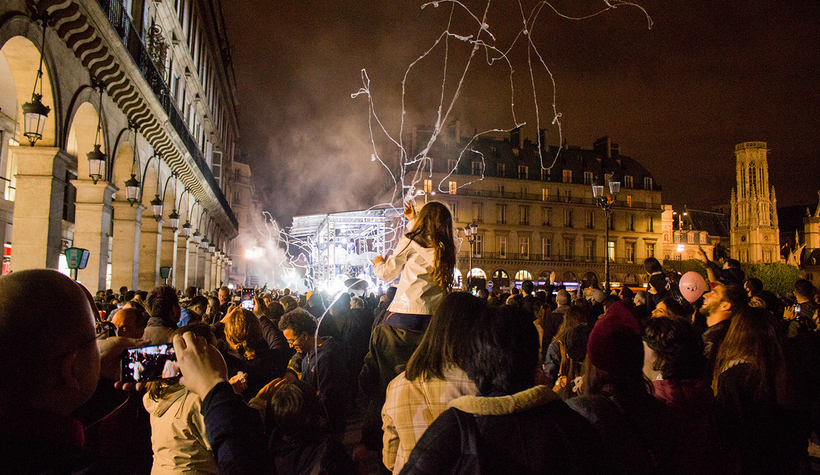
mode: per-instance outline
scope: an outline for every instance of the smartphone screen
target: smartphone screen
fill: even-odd
[[[121,359],[120,378],[122,382],[144,382],[156,380],[173,378],[181,376],[172,344],[162,344],[127,350]]]
[[[254,294],[254,290],[251,288],[243,288],[241,295],[241,305],[244,309],[252,311],[254,306],[254,299],[253,301]]]

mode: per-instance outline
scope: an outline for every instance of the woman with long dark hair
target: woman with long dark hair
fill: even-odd
[[[775,474],[796,473],[798,461],[806,455],[807,433],[796,409],[796,387],[791,383],[783,350],[783,342],[777,331],[777,320],[763,308],[746,307],[733,316],[727,335],[721,346],[716,360],[713,384],[716,394],[716,413],[719,436],[730,457],[731,473],[742,474]]]
[[[600,439],[591,424],[568,408],[550,388],[535,384],[538,359],[538,337],[529,312],[508,306],[491,309],[464,336],[470,343],[470,349],[465,357],[464,370],[479,390],[479,395],[465,395],[450,402],[450,408],[443,412],[424,433],[412,452],[401,473],[410,475],[458,473],[526,474],[547,473],[599,474],[609,473],[603,459]]]
[[[409,220],[407,233],[399,241],[394,254],[386,258],[379,256],[374,259],[374,273],[381,279],[388,282],[400,277],[396,295],[388,310],[394,314],[431,315],[443,297],[453,289],[453,272],[456,262],[453,221],[450,210],[445,204],[433,201],[424,205],[416,216],[415,207],[410,202],[405,205],[404,214]],[[395,315],[391,315],[387,317],[388,322]]]
[[[416,443],[430,424],[445,410],[450,401],[463,395],[475,395],[478,389],[461,368],[470,344],[464,336],[464,330],[473,327],[487,308],[482,300],[466,292],[454,292],[445,297],[433,316],[420,344],[409,360],[405,371],[388,384],[386,399],[382,412],[384,436],[383,462],[387,468],[399,473]]]

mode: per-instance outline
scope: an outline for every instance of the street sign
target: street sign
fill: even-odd
[[[67,267],[70,269],[83,269],[86,267],[90,253],[88,249],[74,248],[73,247],[66,249],[65,254],[67,262]]]

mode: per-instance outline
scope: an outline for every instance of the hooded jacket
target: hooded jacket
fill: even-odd
[[[183,386],[178,386],[177,390],[167,395],[159,401],[154,401],[147,393],[143,399],[143,403],[150,416],[152,432],[151,438],[154,454],[154,461],[151,474],[158,475],[188,473],[206,474],[210,473],[217,474],[218,470],[206,433],[204,418],[200,411],[202,400]]]

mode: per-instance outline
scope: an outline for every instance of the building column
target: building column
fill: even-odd
[[[73,247],[81,248],[89,250],[89,256],[86,268],[78,271],[78,280],[93,294],[100,290],[106,290],[107,267],[109,248],[109,238],[111,231],[111,221],[113,212],[112,197],[117,188],[109,183],[102,180],[95,185],[92,180],[71,180],[76,189],[75,216],[75,226]]]
[[[162,231],[161,223],[151,219],[146,219],[146,223],[142,223],[140,235],[139,252],[140,252],[138,282],[138,287],[140,290],[149,291],[160,284],[159,272],[160,260],[160,246]]]
[[[203,288],[207,291],[212,290],[212,271],[211,273],[213,256],[206,248],[203,252],[204,258],[204,273],[203,277],[204,281]]]
[[[163,227],[161,234],[160,247],[160,267],[167,266],[171,268],[171,274],[168,283],[178,289],[174,284],[176,278],[174,274],[176,270],[177,250],[177,233],[168,227]],[[163,279],[159,280],[164,283]]]
[[[190,285],[188,282],[188,238],[177,236],[177,244],[176,259],[172,276],[175,288],[185,290]]]
[[[199,246],[190,240],[187,247],[188,257],[186,271],[186,282],[187,286],[194,286],[200,289],[197,279],[198,260],[197,255]]]
[[[59,257],[62,252],[61,233],[66,184],[66,173],[69,168],[76,168],[76,160],[59,148],[46,147],[12,146],[9,151],[17,156],[16,193],[13,222],[13,245],[11,259],[11,269],[15,271],[38,268],[58,269],[59,265]]]
[[[112,289],[118,289],[122,286],[126,286],[132,290],[138,288],[138,276],[140,257],[141,217],[146,207],[140,204],[132,206],[127,202],[115,201],[111,203],[113,209],[112,232],[113,238],[112,261]]]
[[[205,284],[204,280],[205,272],[205,253],[203,249],[198,244],[196,247],[196,260],[197,264],[196,271],[196,286],[204,290],[211,290],[209,289],[205,289]]]
[[[211,256],[211,262],[210,271],[211,275],[210,279],[211,283],[211,289],[218,288],[219,284],[218,275],[218,265],[219,261],[218,256],[214,253],[209,253]]]
[[[220,287],[224,281],[223,276],[223,270],[224,262],[222,257],[216,256],[216,276],[214,284],[214,288]]]

